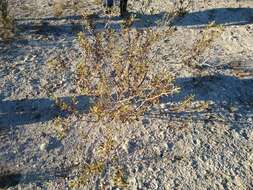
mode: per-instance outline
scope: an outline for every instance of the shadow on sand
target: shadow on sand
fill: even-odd
[[[168,24],[178,27],[201,28],[207,26],[209,23],[214,22],[225,26],[229,26],[244,25],[253,23],[253,8],[218,8],[214,9],[206,9],[208,10],[190,12],[181,17],[176,17],[171,20]],[[132,27],[135,28],[140,29],[148,27],[157,27],[165,17],[168,14],[165,12],[161,12],[161,13],[150,15],[135,14],[135,21]],[[119,29],[120,27],[116,22],[111,25],[114,28]],[[121,18],[117,17],[113,17],[111,21],[117,21]],[[103,23],[98,19],[99,26],[103,26]]]
[[[177,102],[181,101],[188,96],[192,94],[195,96],[195,101],[211,101],[220,106],[227,105],[231,105],[239,107],[245,105],[252,104],[253,100],[253,79],[240,79],[235,77],[220,75],[216,75],[214,76],[201,77],[179,78],[176,81],[177,85],[181,87],[181,92],[173,96],[166,97],[162,98],[162,102]],[[10,127],[14,127],[20,125],[35,123],[40,122],[45,122],[53,119],[58,116],[63,117],[70,113],[58,109],[55,105],[53,100],[48,99],[44,98],[45,99],[35,99],[13,100],[0,101],[0,131],[6,130]],[[90,105],[90,101],[88,97],[80,96],[76,98],[78,99],[77,110],[81,113],[86,113],[88,110]],[[71,99],[71,97],[64,97],[60,99],[65,102],[69,102]],[[247,111],[253,111],[253,107],[252,109]]]
[[[160,115],[151,113],[150,116],[153,118],[158,118],[162,119],[169,120],[174,117],[181,118],[189,118],[193,119],[197,121],[205,121],[206,119],[205,114],[210,113],[217,114],[226,119],[228,115],[231,111],[231,106],[235,110],[231,112],[235,113],[238,117],[233,120],[226,120],[227,124],[231,124],[231,129],[234,125],[238,130],[240,125],[237,125],[240,117],[247,117],[253,115],[253,78],[244,79],[240,79],[235,77],[222,75],[213,75],[215,76],[196,77],[184,78],[180,78],[176,79],[176,83],[181,89],[180,93],[172,96],[163,97],[161,101],[164,103],[168,103],[179,102],[191,95],[195,96],[193,101],[211,101],[213,104],[212,108],[204,111],[188,111],[174,112],[172,111],[164,112]],[[252,124],[248,124],[252,126],[253,128]]]
[[[162,102],[177,102],[181,101],[190,94],[195,94],[195,101],[206,100],[212,100],[216,106],[222,108],[231,105],[238,108],[238,112],[244,116],[247,114],[253,114],[253,78],[247,79],[240,79],[235,77],[220,75],[216,75],[212,76],[200,77],[178,78],[175,83],[182,88],[181,92],[173,96],[163,97]],[[58,116],[63,117],[70,113],[61,111],[54,104],[52,100],[44,98],[45,99],[21,100],[8,100],[0,102],[0,136],[12,127],[40,122],[45,122],[53,119]],[[0,183],[2,179],[2,187],[9,187],[17,185],[18,183],[51,181],[56,178],[66,177],[71,169],[67,169],[62,171],[52,170],[45,172],[33,172],[24,174],[26,179],[21,179],[21,174],[15,173],[13,174],[0,176]],[[86,113],[90,105],[89,97],[80,96],[76,98],[79,102],[76,107],[80,113]],[[198,120],[202,120],[201,115],[203,113],[195,112],[187,112],[173,113],[167,113],[167,119],[176,115],[177,113],[177,117],[197,117]],[[67,102],[71,100],[71,97],[65,97],[61,99]],[[232,123],[231,128],[238,129],[237,124]],[[215,112],[223,112],[218,109],[213,111]],[[165,119],[162,115],[160,119]],[[249,104],[251,106],[245,109]],[[158,114],[156,118],[160,117]],[[247,123],[244,127],[248,126]]]
[[[217,8],[215,9],[210,9],[201,11],[191,12],[187,14],[179,21],[174,23],[175,26],[179,26],[198,27],[205,26],[209,23],[211,22],[215,22],[217,24],[221,24],[227,26],[239,25],[243,25],[253,23],[253,8]]]
[[[190,12],[185,15],[181,17],[178,17],[171,21],[172,26],[193,27],[199,28],[203,27],[212,22],[226,26],[239,25],[243,25],[253,23],[253,8],[217,8],[213,9],[210,9],[199,11]],[[67,33],[68,35],[74,31],[80,31],[83,29],[81,24],[65,24],[61,25],[49,24],[52,22],[65,20],[67,21],[80,20],[83,18],[78,15],[71,15],[73,16],[56,17],[52,17],[37,19],[32,18],[16,19],[19,29],[29,31],[35,31],[40,34],[56,34],[58,35]],[[159,26],[158,24],[165,16],[167,12],[161,12],[161,13],[149,15],[144,15],[136,13],[132,13],[135,17],[135,21],[132,27],[141,29],[142,28]],[[120,24],[116,22],[122,20],[122,18],[118,16],[110,17],[100,17],[99,15],[95,15],[94,18],[96,25],[99,30],[105,28],[106,20],[112,21],[111,26],[112,28],[119,29],[121,28]],[[33,25],[31,21],[37,21],[39,20],[43,21],[44,26],[42,25]],[[25,21],[29,23],[21,23]]]
[[[16,19],[16,26],[17,30],[15,39],[8,45],[0,41],[0,59],[6,60],[15,59],[19,54],[26,55],[26,49],[39,47],[43,46],[43,48],[50,49],[57,44],[67,46],[71,46],[77,33],[85,30],[82,24],[82,17],[79,15],[69,15],[71,16],[58,17],[36,18],[24,18]],[[175,18],[169,22],[172,26],[183,27],[201,28],[207,25],[208,23],[213,22],[227,26],[248,24],[253,23],[253,8],[218,8],[214,9],[209,9],[201,11],[190,12],[182,17]],[[142,29],[149,27],[153,27],[155,28],[160,26],[159,24],[167,14],[164,12],[151,15],[144,15],[135,13],[131,13],[135,16],[135,20],[132,26],[133,28]],[[96,15],[94,15],[94,21],[98,30],[103,30],[107,23],[106,20],[110,19],[110,27],[120,31],[122,18],[118,16],[112,17],[107,17]],[[35,34],[35,37],[27,39],[23,36],[29,36]],[[38,36],[45,36],[45,38],[38,38]],[[57,40],[63,36],[64,40]],[[48,36],[50,40],[46,40]],[[20,48],[21,46],[26,48]]]
[[[24,173],[15,172],[11,172],[4,174],[0,174],[0,188],[7,189],[5,188],[13,187],[19,184],[19,183],[26,184],[38,182],[44,182],[51,181],[58,178],[66,178],[69,174],[76,166],[70,166],[72,167],[62,168],[52,168],[48,170],[44,171],[38,170],[40,171],[32,171]]]
[[[4,101],[0,101],[0,132],[6,128],[4,127],[14,127],[20,125],[42,122],[48,121],[53,119],[56,117],[65,117],[70,113],[67,111],[63,111],[55,105],[54,101],[46,98],[40,99],[28,99],[18,100],[8,101],[10,100]],[[79,113],[83,113],[87,112],[89,108],[90,102],[89,98],[85,96],[76,96],[77,102],[76,108]],[[72,97],[62,97],[60,99],[70,105]]]
[[[241,79],[234,77],[219,75],[202,77],[178,78],[176,84],[181,87],[182,91],[178,94],[171,97],[166,97],[162,98],[162,102],[177,102],[181,101],[186,97],[192,93],[195,97],[195,101],[208,100],[212,101],[219,107],[223,107],[228,105],[232,105],[237,108],[238,112],[245,114],[253,114],[253,78],[247,79]],[[70,114],[57,108],[52,100],[48,98],[36,99],[12,100],[1,100],[3,96],[0,94],[0,136],[6,134],[13,127],[28,124],[35,124],[39,122],[46,122],[52,120],[56,117],[64,117]],[[213,21],[218,24],[222,24],[226,26],[241,25],[253,23],[253,8],[220,8],[218,9],[212,9],[188,13],[184,17],[178,18],[172,21],[173,26],[192,27],[203,27]],[[69,16],[57,18],[55,17],[38,19],[43,21],[42,25],[32,23],[37,19],[16,19],[18,29],[25,35],[27,33],[36,33],[42,35],[53,35],[57,36],[64,35],[72,35],[83,29],[81,24],[56,24],[52,21],[65,20],[81,20],[81,16]],[[31,172],[25,174],[26,178],[24,183],[47,181],[62,177],[66,177],[71,169],[67,168],[60,171],[56,169],[43,172]],[[162,20],[166,13],[160,13],[152,15],[140,15],[136,14],[136,19],[133,27],[137,28],[154,27],[158,27],[157,23]],[[22,177],[20,173],[12,173],[14,174],[0,175],[0,188],[7,188],[19,184]],[[77,108],[80,113],[85,113],[89,109],[90,103],[89,98],[84,96],[77,97],[78,103]],[[98,28],[103,28],[105,23],[104,20],[107,18],[98,17],[94,19],[98,23]],[[180,117],[186,117],[190,114],[200,119],[199,114],[195,112],[191,113],[186,113],[182,112],[177,114]],[[118,28],[121,26],[116,22],[122,19],[119,17],[112,17],[112,27]],[[63,97],[62,101],[70,101],[71,97]],[[169,117],[178,113],[168,113]],[[252,105],[246,109],[245,105]],[[24,46],[23,41],[18,42]],[[214,110],[218,112],[221,110]]]

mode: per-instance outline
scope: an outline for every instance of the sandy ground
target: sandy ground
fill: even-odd
[[[78,176],[83,162],[92,163],[96,157],[97,148],[106,137],[107,127],[111,128],[115,140],[119,145],[116,153],[117,157],[117,167],[121,168],[128,184],[124,189],[223,189],[227,190],[237,189],[248,190],[253,189],[253,52],[253,2],[249,0],[239,1],[230,0],[195,1],[191,11],[174,23],[178,31],[171,37],[162,41],[156,57],[157,61],[156,68],[169,70],[177,77],[176,82],[182,89],[180,93],[171,97],[163,98],[161,107],[165,108],[171,104],[182,101],[186,97],[193,94],[195,98],[191,106],[196,108],[175,113],[168,110],[161,114],[151,113],[142,121],[130,125],[112,124],[108,126],[96,125],[85,122],[85,113],[80,121],[73,115],[60,111],[54,104],[52,96],[58,96],[67,101],[76,94],[73,72],[81,53],[76,37],[77,32],[83,31],[82,21],[78,12],[69,8],[56,18],[50,0],[10,0],[11,8],[11,13],[16,19],[16,35],[13,41],[7,44],[0,40],[0,189],[70,189],[69,182]],[[203,27],[213,21],[224,26],[224,30],[211,46],[197,61],[201,68],[201,73],[187,66],[180,64],[179,60],[183,49],[190,50],[194,42],[203,31]],[[159,30],[157,23],[170,8],[172,4],[164,0],[159,0],[152,3],[155,13],[142,15],[138,14],[140,3],[130,1],[130,11],[139,16],[132,27],[137,28],[152,27]],[[114,163],[107,162],[102,174],[91,179],[90,183],[79,189],[102,189],[101,184],[111,189],[117,189],[113,181]],[[98,14],[96,22],[100,30],[104,25],[104,21],[106,17],[100,7],[89,1],[84,1],[82,5],[83,10],[88,7]],[[55,127],[55,121],[59,117],[69,124],[69,132],[63,140],[58,137]],[[78,95],[78,111],[85,112],[89,104],[89,99]],[[48,60],[57,59],[64,65],[63,69],[53,71],[48,68]],[[118,28],[121,21],[118,17],[112,17],[111,22],[113,27]],[[208,110],[197,109],[198,105],[208,103]],[[87,142],[85,136],[91,126],[92,130]]]

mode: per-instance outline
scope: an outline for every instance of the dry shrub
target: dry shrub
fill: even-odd
[[[88,19],[90,36],[83,33],[79,33],[78,37],[80,45],[83,50],[83,58],[77,67],[76,74],[76,80],[81,94],[94,97],[94,104],[91,108],[91,115],[95,116],[96,120],[109,121],[115,120],[123,122],[136,120],[147,111],[155,104],[159,103],[160,97],[170,95],[178,91],[174,84],[174,79],[170,73],[165,71],[160,71],[154,72],[152,67],[156,64],[150,54],[151,54],[153,45],[162,39],[163,35],[168,33],[168,31],[159,32],[151,29],[139,30],[132,30],[128,28],[123,29],[121,32],[117,32],[112,29],[106,29],[100,32],[95,32],[92,19]]]
[[[90,116],[96,121],[101,121],[107,124],[103,133],[104,137],[100,137],[101,142],[94,146],[94,151],[90,162],[84,161],[79,173],[77,177],[70,182],[70,186],[74,188],[83,186],[87,186],[97,180],[102,190],[103,180],[113,180],[113,186],[120,188],[127,188],[128,184],[122,168],[122,163],[119,163],[116,152],[120,143],[114,139],[116,132],[111,130],[112,121],[119,122],[132,122],[137,120],[145,113],[152,109],[154,105],[159,104],[160,97],[171,95],[180,90],[174,84],[174,77],[167,71],[161,71],[156,67],[157,63],[153,56],[159,42],[170,36],[173,31],[170,27],[157,31],[150,29],[136,30],[128,27],[132,25],[132,20],[126,20],[119,31],[107,28],[102,31],[95,30],[95,25],[93,21],[93,15],[84,15],[85,19],[85,23],[86,33],[79,33],[78,38],[83,55],[79,63],[76,68],[76,83],[80,94],[92,97],[93,103],[90,109]],[[190,56],[183,59],[183,62],[191,65],[193,61],[197,59],[217,36],[215,32],[211,32],[216,28],[209,26],[200,38],[195,44]],[[194,98],[191,95],[175,107],[171,107],[171,111],[185,111]],[[108,179],[102,179],[105,171],[109,167],[111,172]],[[60,102],[59,106],[65,110],[66,106]],[[87,141],[92,138],[87,134],[85,137]],[[200,109],[207,105],[202,105],[196,109]]]
[[[104,179],[99,182],[101,187],[109,186],[102,182],[112,179],[112,186],[120,188],[127,188],[128,185],[124,170],[118,161],[117,152],[120,142],[114,139],[116,133],[110,126],[111,122],[132,122],[138,120],[143,114],[151,109],[154,105],[159,103],[160,98],[180,91],[174,84],[174,77],[167,71],[161,71],[154,66],[158,64],[153,57],[158,42],[171,34],[174,30],[170,28],[159,31],[150,29],[138,30],[129,28],[132,24],[131,18],[125,20],[120,31],[107,28],[102,31],[96,31],[92,16],[94,15],[85,15],[85,23],[86,33],[79,33],[78,38],[83,55],[79,63],[76,68],[76,83],[80,94],[92,97],[93,103],[90,109],[90,115],[95,121],[99,121],[107,125],[100,143],[94,149],[93,161],[86,163],[81,167],[79,175],[70,182],[70,186],[75,188],[85,186],[91,183],[95,178],[97,179],[103,176],[105,168],[110,163],[111,174],[109,174],[108,179]]]

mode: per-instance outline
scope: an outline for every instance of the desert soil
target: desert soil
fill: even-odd
[[[98,29],[103,29],[105,19],[111,19],[112,26],[119,29],[121,20],[117,17],[108,18],[104,13],[102,7],[90,1],[80,1],[78,11],[68,6],[60,16],[55,16],[54,4],[49,0],[10,0],[10,13],[15,19],[16,30],[13,39],[7,43],[0,40],[0,189],[70,189],[70,181],[78,179],[84,163],[94,163],[98,148],[105,139],[109,128],[117,145],[116,155],[117,165],[111,160],[107,162],[102,174],[94,175],[87,184],[76,189],[103,189],[101,184],[110,189],[117,189],[113,176],[116,166],[122,171],[127,185],[122,189],[159,189],[163,190],[178,189],[200,189],[249,190],[253,189],[253,2],[249,0],[225,0],[195,1],[189,13],[174,22],[177,32],[160,42],[156,56],[158,69],[166,69],[176,76],[176,84],[181,87],[180,93],[170,97],[163,98],[161,105],[165,112],[148,114],[138,122],[128,125],[115,123],[105,126],[86,122],[85,115],[89,102],[87,98],[77,95],[73,72],[82,53],[77,40],[77,33],[83,30],[80,10],[88,10],[97,14],[96,20]],[[212,21],[224,25],[224,31],[196,61],[202,67],[200,71],[179,63],[183,53],[190,53],[194,42],[203,32],[205,26]],[[172,5],[171,1],[157,0],[150,4],[154,11],[153,15],[148,14],[149,10],[145,10],[144,15],[139,14],[141,3],[130,1],[129,10],[139,16],[133,25],[132,29],[142,29],[149,26],[155,30],[161,29],[156,23]],[[68,100],[75,95],[79,101],[78,109],[83,114],[77,116],[63,112],[54,105],[53,96]],[[173,112],[166,108],[181,101],[190,94],[195,96],[190,108],[177,112]],[[68,132],[64,138],[59,138],[56,123],[57,119],[68,125]],[[53,70],[49,66],[49,60],[58,59],[61,65]],[[208,105],[206,109],[202,109],[203,105]]]

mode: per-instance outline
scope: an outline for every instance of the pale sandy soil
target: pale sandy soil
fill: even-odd
[[[236,189],[249,190],[253,189],[253,6],[252,0],[239,1],[231,0],[196,1],[188,14],[174,22],[177,32],[171,37],[162,41],[156,57],[157,61],[156,69],[168,69],[177,77],[176,82],[182,89],[180,93],[171,97],[163,98],[162,103],[163,108],[180,101],[192,93],[195,97],[191,107],[196,107],[205,101],[210,105],[207,110],[191,109],[176,113],[168,111],[163,114],[151,113],[145,120],[129,125],[114,124],[110,125],[115,135],[114,140],[119,144],[116,154],[118,159],[117,163],[124,173],[128,186],[124,189],[219,189],[232,190]],[[90,124],[84,121],[77,121],[76,117],[60,111],[53,104],[52,95],[69,99],[76,94],[73,72],[81,53],[76,37],[77,32],[83,31],[80,13],[70,9],[65,10],[62,16],[55,17],[49,0],[10,0],[11,8],[11,13],[16,19],[16,34],[12,42],[7,44],[0,40],[0,177],[0,189],[70,189],[69,182],[78,176],[83,162],[92,163],[96,157],[98,147],[106,136],[106,127],[97,124]],[[181,50],[189,51],[195,41],[203,31],[203,27],[213,21],[224,26],[224,30],[207,51],[196,61],[201,66],[201,73],[188,66],[180,64]],[[160,30],[156,23],[172,5],[165,0],[158,0],[151,3],[154,10],[153,16],[148,14],[142,15],[138,14],[140,3],[130,2],[130,11],[138,16],[138,20],[131,26],[138,29],[148,27]],[[107,162],[102,174],[91,179],[90,183],[79,189],[101,189],[100,183],[111,189],[118,189],[114,186],[112,174],[115,166],[112,162]],[[55,129],[54,120],[58,117],[67,117],[70,128],[66,137],[62,141],[58,138]],[[83,1],[82,8],[97,13],[97,29],[103,29],[105,17],[101,7],[95,5],[90,1]],[[48,67],[48,59],[59,58],[65,69],[52,72]],[[84,113],[89,104],[87,98],[79,96],[78,110]],[[119,29],[119,24],[121,20],[117,17],[113,17],[111,21],[112,26]],[[92,125],[92,130],[87,142],[84,136]],[[12,173],[8,178],[7,173]]]

